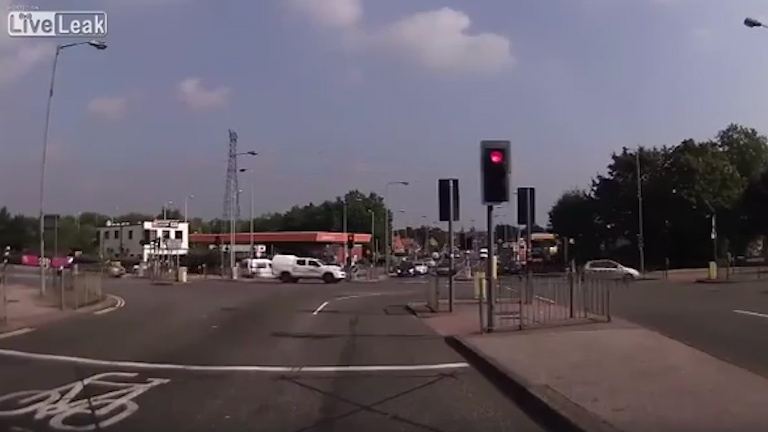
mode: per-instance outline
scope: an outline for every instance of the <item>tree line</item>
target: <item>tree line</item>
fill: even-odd
[[[378,252],[384,252],[386,224],[392,222],[392,211],[387,211],[382,197],[374,193],[365,194],[357,190],[351,190],[343,196],[317,204],[312,203],[302,206],[295,206],[284,213],[268,213],[253,219],[254,232],[275,231],[320,231],[343,232],[345,211],[347,222],[347,233],[369,233],[373,230]],[[74,215],[63,215],[59,218],[57,230],[46,228],[46,253],[52,253],[55,246],[60,253],[78,250],[86,254],[97,254],[99,250],[97,227],[104,227],[108,220],[136,223],[166,217],[170,219],[184,220],[182,212],[175,208],[162,208],[156,215],[133,212],[121,215],[107,215],[94,212],[84,212]],[[37,218],[19,214],[13,215],[7,207],[1,207],[0,212],[0,245],[7,246],[18,252],[38,253],[39,223]],[[190,231],[202,233],[229,233],[230,222],[219,218],[208,220],[190,216]],[[440,244],[444,244],[445,236],[440,229],[432,227],[409,228],[393,233],[414,238],[420,241],[428,235]],[[249,232],[252,221],[242,218],[236,222],[238,232]]]
[[[569,190],[561,195],[549,212],[551,230],[562,237],[572,239],[570,249],[580,261],[599,258],[614,258],[626,264],[639,265],[641,248],[648,268],[701,266],[712,260],[761,258],[768,253],[763,241],[768,232],[768,139],[755,129],[732,123],[711,139],[700,141],[687,139],[678,144],[653,147],[624,148],[618,153],[613,153],[605,173],[595,177],[588,188]]]

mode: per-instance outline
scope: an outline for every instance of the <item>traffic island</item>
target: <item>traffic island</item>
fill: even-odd
[[[688,430],[736,431],[763,430],[768,419],[764,408],[768,395],[768,379],[713,357],[672,339],[622,320],[607,323],[482,335],[449,336],[446,341],[480,371],[531,414],[555,430],[586,432],[634,432]]]

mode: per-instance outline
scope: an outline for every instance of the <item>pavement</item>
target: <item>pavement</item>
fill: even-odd
[[[497,381],[530,412],[539,412],[551,418],[557,430],[591,431],[742,431],[763,430],[768,419],[764,406],[768,396],[768,349],[764,343],[768,322],[768,287],[760,283],[711,286],[662,281],[646,281],[617,288],[612,294],[614,319],[610,323],[572,325],[531,330],[480,334],[477,303],[457,302],[453,314],[433,314],[421,303],[410,304],[411,309],[438,333],[451,338],[453,346],[488,376]]]
[[[22,332],[29,332],[39,326],[46,325],[77,314],[98,313],[103,310],[118,307],[121,301],[118,297],[110,296],[100,301],[75,310],[61,310],[59,300],[54,296],[40,297],[39,287],[32,287],[30,283],[26,285],[18,284],[7,284],[0,287],[0,339]]]
[[[369,284],[327,284],[308,282],[293,284],[230,283],[215,281],[153,286],[138,278],[111,282],[108,291],[124,300],[124,306],[103,314],[83,314],[0,341],[0,426],[0,430],[92,430],[96,420],[105,430],[268,431],[543,431],[545,427],[531,417],[445,343],[444,338],[407,311],[406,304],[424,297],[423,287],[391,281]]]

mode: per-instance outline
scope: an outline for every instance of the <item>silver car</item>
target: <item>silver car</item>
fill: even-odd
[[[634,280],[640,278],[640,272],[633,268],[628,267],[611,260],[594,260],[586,263],[583,268],[585,277],[591,278],[604,279]]]

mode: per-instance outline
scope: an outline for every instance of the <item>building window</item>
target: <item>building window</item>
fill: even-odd
[[[165,239],[169,239],[170,237],[170,230],[163,230],[162,233],[162,237]]]
[[[181,230],[176,230],[175,233],[175,239],[183,240],[183,231]]]
[[[119,230],[115,230],[114,233],[114,237],[115,239],[119,239],[120,237],[120,232]]]
[[[127,232],[128,236],[128,240],[132,240],[133,238],[133,230],[130,230]]]
[[[147,245],[152,239],[150,237],[150,230],[146,229],[144,231],[144,241]]]
[[[104,231],[104,239],[106,240],[110,239],[110,232],[108,231]]]

